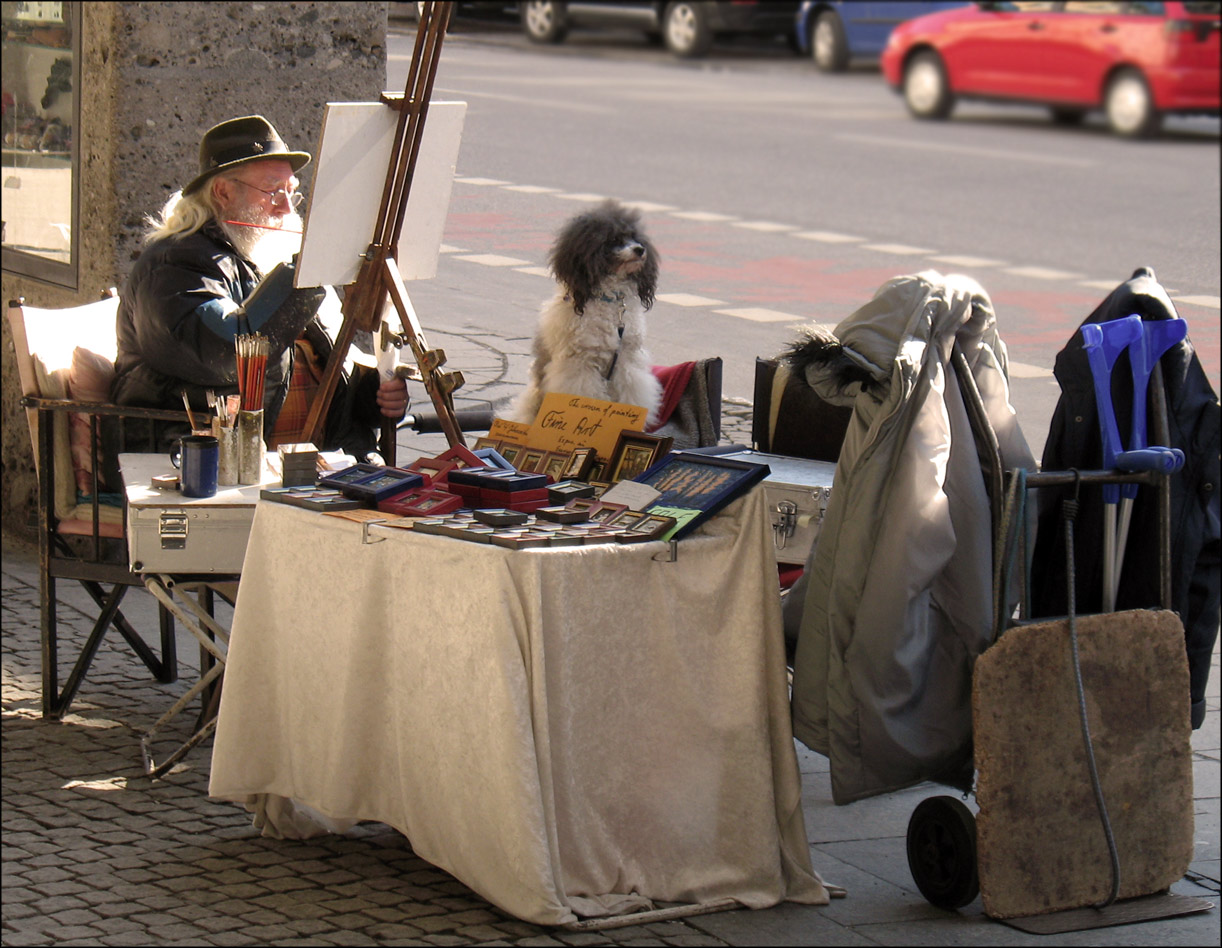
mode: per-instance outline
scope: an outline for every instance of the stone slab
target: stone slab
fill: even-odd
[[[977,824],[978,865],[984,910],[995,919],[1028,916],[1102,903],[1112,888],[1111,862],[1094,795],[1080,725],[1068,622],[1062,620],[1011,630],[977,660],[972,688],[979,813]],[[1097,767],[1121,867],[1120,899],[1160,892],[1182,877],[1193,857],[1193,787],[1188,698],[1189,686],[1183,627],[1175,613],[1145,610],[1077,618],[1081,674]]]

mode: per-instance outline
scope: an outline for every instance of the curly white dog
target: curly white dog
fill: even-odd
[[[642,231],[639,214],[611,200],[574,217],[563,226],[550,252],[549,262],[558,285],[556,295],[543,306],[533,345],[534,360],[526,389],[519,398],[511,416],[522,423],[533,423],[545,393],[557,392],[641,406],[648,410],[647,427],[655,423],[663,389],[651,371],[651,359],[645,347],[645,313],[654,303],[658,273],[658,253]]]

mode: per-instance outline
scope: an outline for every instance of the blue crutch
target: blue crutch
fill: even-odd
[[[1145,322],[1135,314],[1107,322],[1082,326],[1081,331],[1094,385],[1103,451],[1103,468],[1131,472],[1151,470],[1169,474],[1180,468],[1185,460],[1179,449],[1146,445],[1146,397],[1149,377],[1162,354],[1186,335],[1186,323],[1181,319]],[[1122,559],[1132,502],[1136,494],[1136,484],[1123,485],[1126,503],[1123,521],[1124,535],[1118,543],[1116,520],[1122,485],[1103,485],[1104,510],[1104,541],[1103,612],[1113,612],[1118,589],[1119,563]],[[1133,408],[1129,450],[1123,450],[1112,402],[1110,376],[1117,358],[1128,348],[1133,379]]]

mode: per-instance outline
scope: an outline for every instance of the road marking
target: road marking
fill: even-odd
[[[932,260],[954,266],[977,268],[1001,266],[1004,262],[985,258],[961,255],[939,255],[930,257]]]
[[[1044,378],[1053,378],[1054,374],[1052,370],[1029,364],[1013,361],[1008,362],[1008,373],[1011,378],[1031,379]]]
[[[672,211],[676,209],[673,205],[662,204],[646,201],[620,201],[624,206],[645,213],[654,213]]]
[[[1222,298],[1215,296],[1191,295],[1189,296],[1172,296],[1171,298],[1174,302],[1179,303],[1217,309],[1222,308]]]
[[[1079,286],[1104,290],[1115,289],[1116,281],[1079,279],[1082,274],[1038,266],[1008,266],[1002,261],[968,255],[938,254],[934,251],[893,243],[865,243],[866,237],[827,231],[796,231],[796,226],[767,221],[744,221],[732,215],[700,211],[676,211],[674,206],[641,200],[635,201],[621,200],[622,205],[644,212],[668,212],[675,217],[700,222],[719,223],[729,222],[732,226],[760,232],[783,233],[806,240],[832,244],[860,243],[864,249],[904,256],[925,255],[937,262],[959,267],[1003,267],[1005,273],[1030,279],[1076,281]],[[456,175],[454,181],[477,186],[489,186],[529,194],[550,194],[562,199],[594,203],[606,200],[606,196],[588,193],[562,192],[557,188],[535,185],[517,185],[500,179]],[[550,270],[519,259],[491,254],[468,254],[464,248],[443,244],[439,248],[439,253],[454,254],[459,258],[491,266],[514,266],[520,273],[550,277]],[[721,313],[764,322],[802,319],[793,315],[761,308],[717,310]],[[1171,299],[1180,304],[1222,310],[1222,297],[1207,295],[1174,295],[1168,290]],[[914,143],[874,136],[840,135],[836,137],[877,143],[955,151],[963,148]],[[680,306],[717,305],[723,302],[687,294],[670,294],[657,297]],[[1048,159],[1053,163],[1089,166],[1095,162]],[[966,149],[979,153],[995,154],[985,149]],[[995,153],[1004,157],[1024,158],[1008,153]]]
[[[805,231],[792,234],[792,236],[808,240],[829,243],[852,243],[865,241],[867,238],[824,231]]]
[[[513,267],[529,265],[531,261],[494,254],[470,254],[457,257],[459,259],[494,267]]]
[[[749,308],[727,309],[714,310],[718,313],[758,322],[795,322],[799,323],[804,321],[804,317],[765,308]]]
[[[726,301],[685,293],[671,293],[667,294],[657,294],[656,300],[684,307],[725,305]]]
[[[1013,275],[1035,279],[1048,280],[1070,280],[1079,278],[1083,275],[1054,269],[1036,266],[1019,266],[1017,267],[1007,267],[1004,272]]]
[[[797,230],[798,226],[765,221],[734,221],[731,226],[763,232],[781,232]]]
[[[935,252],[927,249],[918,248],[900,244],[863,244],[861,248],[896,255],[928,255]]]
[[[482,92],[478,92],[468,89],[463,90],[436,88],[434,92],[442,92],[461,96],[465,99],[472,97],[528,105],[533,109],[577,112],[595,114],[613,114],[616,110],[611,108],[575,103],[567,101]]]
[[[928,142],[920,142],[903,139],[847,133],[842,133],[832,136],[835,138],[869,144],[884,145],[888,147],[951,153],[1040,164],[1048,164],[1068,167],[1091,168],[1096,167],[1098,163],[1092,160],[1060,157],[1043,154],[1026,153],[1004,150]]]
[[[731,221],[739,219],[731,215],[727,215],[714,212],[692,211],[673,211],[670,216],[678,218],[700,222],[706,222],[710,223]]]

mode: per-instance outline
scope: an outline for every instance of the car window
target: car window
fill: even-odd
[[[1114,0],[1114,2],[1076,2],[1070,0],[1064,4],[1064,12],[1069,13],[1105,15],[1138,15],[1165,16],[1165,4],[1161,2],[1147,2],[1147,0]]]

